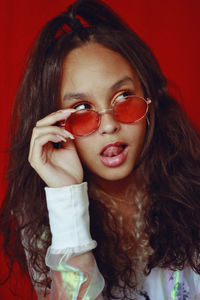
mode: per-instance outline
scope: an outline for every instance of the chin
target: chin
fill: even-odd
[[[131,174],[134,167],[128,170],[122,170],[117,168],[113,168],[108,170],[103,173],[99,174],[96,173],[95,175],[98,177],[99,177],[104,180],[111,181],[118,181],[122,180],[126,178]]]

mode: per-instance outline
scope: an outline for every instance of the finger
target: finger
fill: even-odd
[[[52,125],[59,121],[64,120],[66,120],[71,114],[72,113],[76,111],[75,109],[64,109],[66,110],[61,110],[54,112],[40,120],[36,122],[36,127],[47,126]]]
[[[49,144],[51,142],[57,143],[60,142],[67,142],[67,139],[62,136],[49,133],[49,134],[44,135],[42,136],[38,136],[33,142],[30,151],[28,159],[31,165],[34,166],[35,166],[42,162],[43,159],[42,156],[44,152],[44,146]],[[51,147],[53,147],[52,145]]]
[[[58,142],[62,142],[66,143],[69,139],[73,140],[74,138],[74,137],[71,133],[64,129],[59,127],[53,126],[48,126],[46,127],[35,127],[33,130],[33,132],[30,144],[30,155],[32,155],[32,150],[36,140],[40,141],[39,137],[43,137],[46,135],[47,138],[46,139],[47,142],[51,141],[56,143]],[[50,136],[56,136],[55,141],[54,139],[50,140],[48,140],[49,135]],[[40,140],[43,141],[43,139]],[[63,143],[62,145],[64,145]],[[44,140],[45,142],[45,139]]]
[[[63,128],[55,126],[47,126],[43,127],[35,127],[33,130],[33,131],[30,144],[30,153],[32,150],[32,148],[36,138],[46,135],[51,134],[57,135],[63,137],[65,139],[67,138],[74,139],[74,136],[69,132]]]
[[[72,150],[73,149],[74,151],[75,147],[74,143],[72,139],[67,139],[67,141],[63,141],[61,142],[62,146],[62,149]]]
[[[33,130],[32,136],[31,138],[29,154],[30,156],[32,155],[32,151],[35,140],[41,136],[48,136],[49,134],[57,136],[61,137],[60,138],[58,142],[63,141],[61,142],[66,142],[68,138],[73,139],[74,139],[74,136],[68,131],[63,128],[56,126],[46,126],[44,127],[34,127]],[[53,140],[51,141],[57,143],[57,137],[55,141]]]
[[[34,127],[32,135],[32,139],[34,139],[41,135],[49,134],[50,133],[60,135],[64,137],[74,139],[74,137],[70,132],[66,130],[62,127],[54,126],[44,126],[40,127]]]

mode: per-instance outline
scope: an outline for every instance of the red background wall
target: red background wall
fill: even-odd
[[[200,128],[199,74],[200,64],[199,54],[200,52],[200,40],[199,36],[200,26],[200,20],[199,16],[200,4],[200,0],[168,0],[164,1],[156,0],[106,0],[122,17],[127,19],[128,22],[134,29],[150,46],[158,59],[164,74],[178,86],[182,95],[181,100],[181,104],[196,127]],[[47,20],[65,9],[72,0],[8,0],[1,0],[0,14],[1,30],[0,63],[1,70],[0,75],[1,100],[0,105],[0,122],[1,120],[0,132],[0,202],[2,200],[5,190],[6,185],[3,179],[3,173],[6,168],[7,155],[5,153],[7,145],[8,127],[11,109],[17,85],[22,69],[24,56],[28,49],[32,41],[40,29]],[[28,282],[21,279],[21,275],[17,275],[17,280],[21,286],[22,299],[31,299],[28,295],[29,287]],[[0,288],[0,299],[18,299],[20,298],[13,298],[8,289],[8,285]]]

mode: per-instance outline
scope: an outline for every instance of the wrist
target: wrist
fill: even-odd
[[[46,183],[47,187],[45,188],[63,188],[71,186],[78,185],[83,183],[82,181],[78,182],[78,181],[72,178],[71,177],[69,181],[68,179],[66,180],[63,175],[63,178],[61,179],[49,178],[49,179],[48,183],[46,180]]]

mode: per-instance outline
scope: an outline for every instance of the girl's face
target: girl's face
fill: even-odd
[[[111,107],[111,105],[116,98],[130,93],[139,96],[143,97],[143,91],[139,80],[136,74],[128,62],[120,54],[109,49],[97,43],[88,43],[82,47],[72,50],[67,56],[64,63],[63,74],[61,85],[61,108],[92,108],[98,111]],[[74,138],[77,151],[82,162],[93,177],[110,181],[125,179],[132,171],[140,154],[144,141],[146,129],[146,122],[145,118],[133,124],[127,124],[121,123],[114,119],[111,111],[101,115],[101,120],[100,127],[93,133],[87,136]]]

